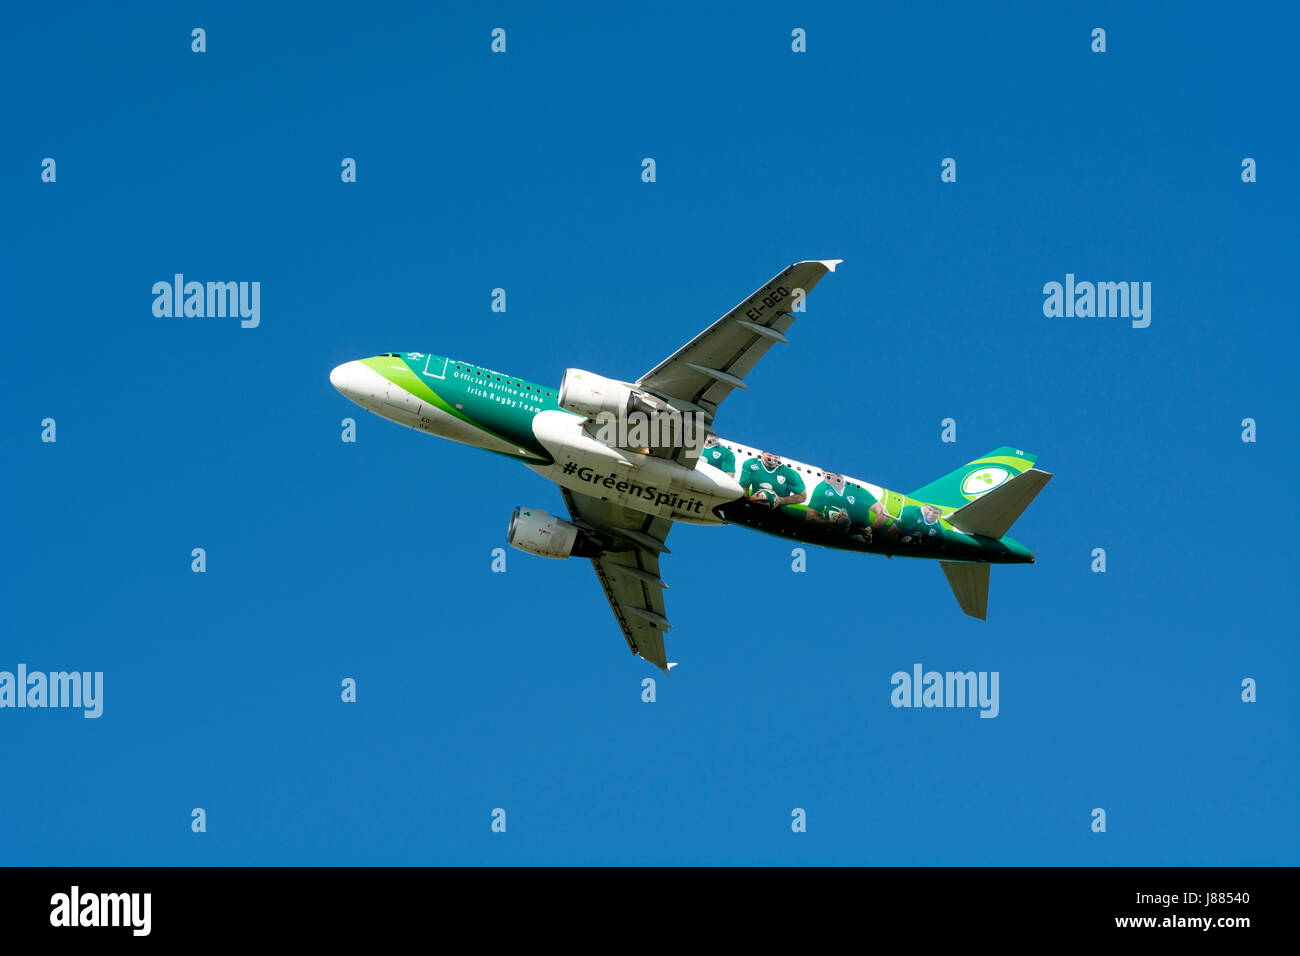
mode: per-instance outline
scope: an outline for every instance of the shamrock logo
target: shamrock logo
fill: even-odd
[[[961,483],[961,492],[968,496],[978,496],[998,486],[1008,480],[1011,476],[1005,469],[994,467],[986,467],[970,472]]]

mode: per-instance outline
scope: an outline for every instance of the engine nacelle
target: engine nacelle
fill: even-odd
[[[508,529],[507,541],[510,546],[534,555],[550,558],[566,559],[572,556],[585,557],[598,557],[602,552],[599,544],[574,524],[537,509],[525,509],[517,507],[512,514]]]
[[[567,368],[558,393],[558,402],[561,408],[588,418],[595,418],[603,413],[624,417],[635,410],[649,414],[673,411],[672,407],[662,400],[627,383],[610,379],[579,369]]]

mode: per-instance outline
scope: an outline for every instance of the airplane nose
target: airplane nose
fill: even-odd
[[[350,399],[354,399],[362,393],[361,379],[366,367],[359,361],[354,360],[342,364],[334,368],[330,374],[330,382],[341,394]]]

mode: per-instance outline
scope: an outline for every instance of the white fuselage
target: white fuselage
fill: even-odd
[[[565,488],[652,515],[696,524],[722,524],[712,509],[743,497],[742,489],[736,480],[698,459],[693,467],[663,458],[611,446],[588,434],[583,417],[556,409],[538,413],[533,420],[533,434],[554,459],[552,464],[529,463],[527,467]]]

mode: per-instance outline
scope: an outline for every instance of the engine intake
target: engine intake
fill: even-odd
[[[511,515],[506,542],[515,548],[534,555],[550,558],[566,559],[572,556],[585,557],[598,557],[602,552],[600,545],[579,527],[568,521],[553,516],[542,510],[517,507]]]

